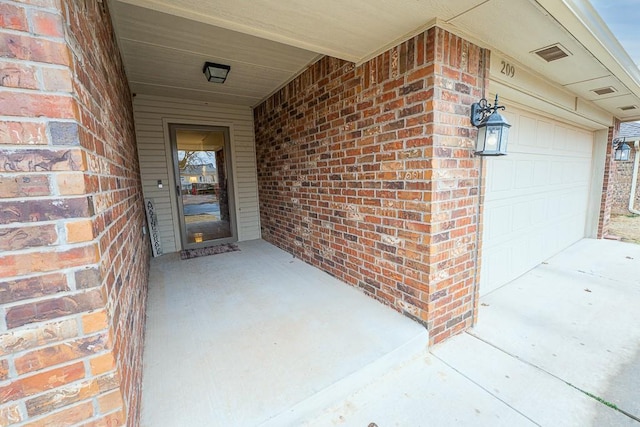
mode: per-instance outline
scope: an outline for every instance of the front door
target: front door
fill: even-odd
[[[172,124],[169,128],[171,134],[178,206],[182,245],[183,250],[236,241],[237,236],[233,195],[230,151],[229,128],[223,127]]]

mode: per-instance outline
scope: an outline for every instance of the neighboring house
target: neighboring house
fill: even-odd
[[[217,184],[217,172],[214,165],[211,162],[206,164],[200,164],[188,165],[183,169],[181,171],[180,179],[183,190],[191,188],[193,184]]]
[[[479,294],[500,286],[580,239],[606,235],[612,205],[613,145],[621,121],[640,120],[640,74],[586,0],[436,0],[425,2],[375,0],[292,2],[155,0],[45,1],[0,1],[0,31],[0,281],[0,425],[110,425],[137,425],[150,248],[144,200],[153,200],[163,252],[181,251],[181,225],[173,153],[176,131],[208,133],[216,148],[216,162],[237,229],[237,240],[265,239],[425,325],[434,344],[470,327],[476,319]],[[469,123],[470,104],[499,95],[512,128],[506,157],[484,158],[474,155],[475,128]],[[225,84],[208,83],[201,70],[206,60],[232,67]]]
[[[615,171],[610,191],[612,195],[612,213],[623,215],[628,214],[640,214],[640,168],[638,164],[640,161],[638,154],[640,143],[640,122],[626,122],[621,124],[618,138],[628,144],[631,150],[628,161],[615,162]]]

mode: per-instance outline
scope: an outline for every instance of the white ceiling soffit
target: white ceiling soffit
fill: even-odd
[[[562,26],[591,51],[596,58],[625,84],[629,84],[630,90],[640,97],[640,70],[607,26],[588,0],[536,0],[547,12],[552,14]]]
[[[253,106],[301,71],[321,53],[358,63],[368,59],[439,21],[455,32],[493,51],[508,56],[545,79],[562,86],[570,93],[591,101],[611,114],[625,120],[640,119],[640,109],[623,111],[620,107],[640,104],[640,73],[586,0],[268,0],[110,0],[114,7],[114,20],[132,90],[146,94],[207,100]],[[228,80],[222,86],[206,82],[201,69],[205,60],[232,65]],[[571,56],[548,63],[532,52],[557,43],[567,49]],[[615,93],[596,95],[593,90],[611,86]]]
[[[381,0],[317,0],[313,1],[283,0],[118,0],[123,2],[231,30],[267,39],[357,63],[404,40],[437,18],[448,20],[488,0],[401,0],[397,1]]]
[[[175,16],[113,0],[110,5],[117,36],[131,90],[135,93],[251,106],[256,104],[303,69],[318,57],[317,53]],[[231,65],[231,70],[224,84],[208,83],[202,71],[203,65],[206,61]]]
[[[634,120],[640,120],[640,108],[632,109],[625,111],[621,108],[635,105],[640,107],[640,70],[612,33],[588,0],[536,0],[547,12],[554,16],[557,21],[589,50],[592,54],[606,69],[609,75],[618,80],[618,85],[614,87],[620,92],[612,96],[603,97],[593,101],[599,106],[611,112],[618,118],[629,121]]]
[[[564,85],[599,78],[608,74],[607,70],[582,46],[568,33],[562,30],[555,20],[551,19],[534,3],[528,0],[492,0],[467,13],[450,20],[449,23],[480,39],[487,47],[500,51],[541,75],[550,77],[560,85]],[[549,63],[537,55],[533,51],[558,43],[569,51],[570,56]],[[496,17],[496,10],[499,10],[499,25],[478,25],[479,22],[489,22]]]
[[[636,66],[590,5],[581,0],[491,0],[466,13],[462,14],[446,22],[453,28],[471,36],[479,44],[489,48],[494,52],[501,52],[539,75],[564,87],[567,91],[594,103],[614,116],[626,120],[640,118],[640,109],[623,111],[618,107],[630,105],[629,98],[636,98],[635,105],[640,102],[640,79],[636,79],[631,75],[640,74]],[[558,43],[571,54],[567,57],[548,63],[533,52]],[[568,7],[567,3],[579,3],[588,5],[591,22],[579,19],[574,9]],[[593,90],[612,87],[615,92],[598,96]],[[478,25],[479,22],[500,22],[494,25]],[[599,27],[594,27],[597,21]]]

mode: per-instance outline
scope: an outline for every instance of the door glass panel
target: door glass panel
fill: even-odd
[[[188,130],[176,130],[177,157],[183,220],[183,237],[187,246],[194,246],[216,240],[233,237],[230,217],[226,144],[224,131]]]

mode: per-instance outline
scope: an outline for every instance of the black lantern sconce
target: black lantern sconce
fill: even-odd
[[[624,138],[622,138],[613,140],[614,150],[614,161],[629,161],[630,157],[630,153],[631,149],[629,145],[626,143]]]
[[[472,104],[471,109],[471,124],[479,129],[478,130],[475,155],[484,156],[499,156],[507,154],[506,150],[507,146],[509,129],[511,126],[502,115],[498,113],[498,110],[504,110],[505,106],[498,106],[498,95],[496,95],[494,105],[488,104],[487,100],[483,98],[477,103]]]
[[[224,83],[230,70],[230,66],[226,65],[209,62],[205,62],[203,69],[203,72],[209,82],[220,83]]]

